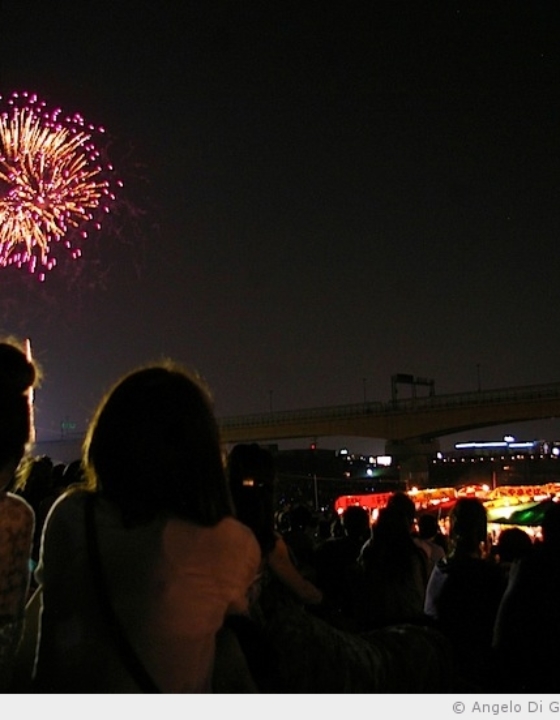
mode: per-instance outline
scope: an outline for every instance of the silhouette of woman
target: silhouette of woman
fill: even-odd
[[[26,501],[8,491],[14,484],[14,474],[25,453],[26,447],[32,436],[32,426],[29,393],[38,376],[37,368],[26,356],[25,352],[14,342],[0,342],[0,690],[7,690],[11,681],[16,651],[22,635],[24,611],[29,587],[31,550],[34,527],[34,513]]]
[[[223,467],[218,429],[206,391],[198,379],[171,361],[132,372],[123,378],[102,401],[87,432],[83,459],[90,491],[71,491],[56,502],[47,520],[37,576],[43,587],[43,615],[38,657],[37,686],[40,691],[67,692],[210,692],[217,635],[227,614],[247,611],[249,589],[255,580],[260,560],[259,546],[251,531],[235,519]],[[105,579],[105,593],[99,593],[101,575]],[[152,690],[141,684],[147,675]],[[97,546],[92,553],[92,535],[96,536]]]

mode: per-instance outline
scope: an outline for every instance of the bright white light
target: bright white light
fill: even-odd
[[[382,456],[377,456],[376,461],[378,466],[383,466],[387,467],[391,466],[392,462],[392,456],[386,455]]]
[[[486,448],[490,448],[507,447],[507,442],[503,441],[498,442],[472,442],[456,443],[455,446],[456,449],[469,449]]]

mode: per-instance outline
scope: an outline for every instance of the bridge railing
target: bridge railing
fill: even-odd
[[[521,402],[525,401],[560,398],[560,383],[480,391],[408,398],[385,402],[365,402],[352,404],[250,414],[225,417],[220,419],[219,423],[222,428],[253,427],[269,425],[283,425],[305,421],[337,419],[375,414],[395,414],[433,409],[441,409],[480,404]]]
[[[315,419],[336,419],[344,417],[354,417],[365,412],[372,413],[378,413],[383,412],[384,404],[380,402],[373,402],[359,405],[355,404],[346,405],[328,406],[296,410],[280,411],[247,415],[229,416],[220,420],[220,426],[229,428],[253,426],[275,423],[275,425]]]
[[[560,397],[560,383],[548,384],[470,392],[457,394],[437,395],[429,397],[409,398],[385,404],[395,412],[408,411],[418,409],[443,408],[492,403],[496,404],[545,399],[554,399]]]

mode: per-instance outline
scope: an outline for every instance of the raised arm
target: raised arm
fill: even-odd
[[[279,535],[274,548],[268,556],[269,567],[280,581],[292,591],[304,604],[314,605],[321,604],[323,597],[322,592],[312,583],[303,577],[292,562],[287,545],[282,537]]]

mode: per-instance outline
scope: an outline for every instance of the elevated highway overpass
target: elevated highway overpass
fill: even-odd
[[[272,441],[276,440],[332,436],[386,439],[386,452],[396,457],[404,474],[421,476],[427,474],[427,457],[439,449],[439,437],[460,432],[507,423],[560,417],[560,383],[556,383],[423,397],[417,397],[381,402],[366,402],[355,404],[225,417],[219,420],[223,440],[227,443]]]
[[[429,440],[456,433],[500,424],[560,417],[560,383],[424,397],[418,397],[386,402],[373,402],[225,417],[219,421],[223,440],[230,443],[328,436],[353,436],[377,438],[403,443],[419,439]]]
[[[414,397],[382,402],[365,402],[353,404],[223,417],[219,421],[223,442],[230,444],[241,442],[272,442],[276,440],[335,436],[344,437],[367,437],[385,440],[387,453],[395,456],[404,473],[427,473],[426,458],[439,449],[438,439],[446,435],[502,424],[560,417],[560,383],[538,385],[423,397]],[[36,451],[67,463],[80,456],[83,433],[73,433],[55,440],[47,440],[36,443]]]

